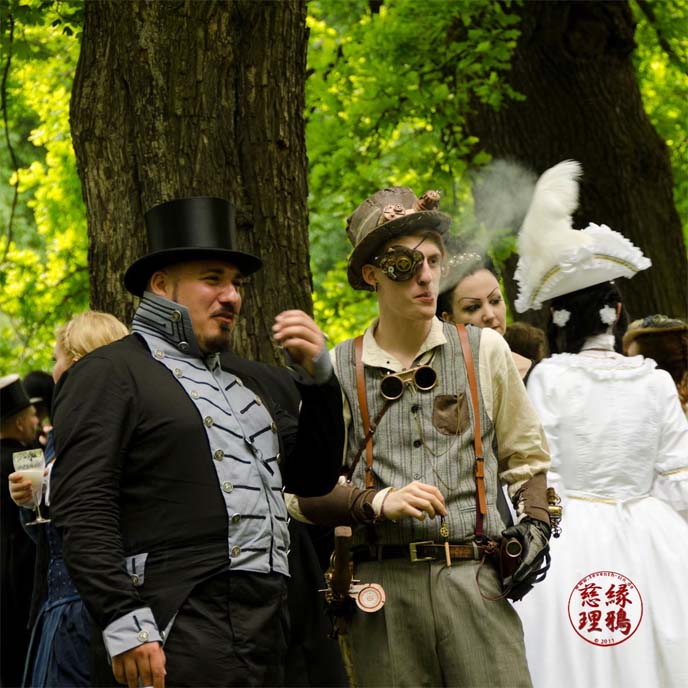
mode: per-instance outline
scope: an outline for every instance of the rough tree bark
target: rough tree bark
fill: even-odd
[[[573,225],[581,229],[591,221],[606,224],[625,235],[651,258],[654,266],[629,281],[620,280],[626,306],[633,318],[657,312],[685,317],[688,310],[688,274],[681,225],[672,197],[673,180],[667,148],[652,126],[644,110],[631,56],[634,49],[634,22],[628,2],[538,2],[532,0],[521,5],[522,29],[508,78],[512,86],[527,97],[523,102],[509,102],[499,111],[479,106],[469,121],[470,133],[480,137],[482,146],[495,157],[513,159],[539,173],[563,159],[578,159],[584,168],[579,207]],[[506,288],[511,303],[516,296],[512,277],[517,257],[508,260]],[[518,316],[536,323],[542,317],[532,313]]]
[[[92,307],[113,312],[128,322],[135,304],[122,285],[122,274],[131,261],[145,252],[144,210],[175,197],[202,195],[225,197],[236,205],[239,247],[262,257],[265,265],[247,290],[234,345],[239,352],[270,362],[279,358],[270,338],[273,315],[286,308],[312,309],[308,253],[307,176],[303,112],[307,36],[305,3],[301,0],[206,2],[178,1],[157,2],[87,1],[81,53],[74,83],[70,115],[74,144],[88,216]]]

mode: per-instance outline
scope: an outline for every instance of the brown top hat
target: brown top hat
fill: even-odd
[[[0,378],[0,420],[3,421],[13,416],[39,400],[37,399],[31,399],[26,392],[19,375],[15,374],[11,374]]]
[[[649,334],[658,334],[674,332],[688,332],[688,323],[676,318],[671,318],[665,315],[659,314],[653,314],[641,319],[636,320],[630,323],[626,332],[623,337],[623,348],[625,352],[633,340],[642,335]]]
[[[224,199],[208,197],[192,197],[172,200],[153,207],[144,216],[147,232],[149,253],[135,261],[127,270],[124,277],[124,285],[131,294],[141,296],[151,275],[157,270],[172,264],[192,260],[216,259],[232,263],[245,277],[261,268],[262,262],[258,257],[237,250],[234,206]]]
[[[369,262],[379,248],[392,237],[426,231],[433,231],[443,236],[451,225],[451,217],[439,211],[439,193],[435,191],[427,191],[419,199],[411,189],[404,187],[392,187],[380,190],[360,204],[347,220],[347,235],[354,248],[349,260],[347,274],[349,283],[354,289],[372,291],[373,287],[363,280],[361,272],[363,265]]]

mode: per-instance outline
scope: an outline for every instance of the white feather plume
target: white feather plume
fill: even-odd
[[[651,261],[623,235],[606,226],[592,223],[580,231],[572,228],[572,216],[578,204],[578,180],[583,172],[580,163],[568,159],[545,171],[537,181],[531,202],[519,233],[519,260],[514,275],[519,288],[514,306],[518,312],[540,308],[543,302],[555,297],[620,277],[631,278],[638,272],[651,266]]]
[[[537,181],[531,202],[519,234],[519,254],[524,255],[535,255],[539,253],[538,247],[554,248],[559,244],[573,247],[586,244],[585,236],[572,228],[572,215],[578,204],[578,180],[582,174],[582,166],[578,161],[566,160],[546,170]]]

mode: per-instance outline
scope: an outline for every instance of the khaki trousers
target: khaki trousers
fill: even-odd
[[[413,563],[402,558],[361,563],[356,567],[355,576],[361,583],[374,582],[381,584],[386,592],[386,604],[379,612],[365,613],[357,609],[346,637],[351,651],[356,685],[362,687],[440,686],[526,688],[532,686],[527,666],[521,621],[507,600],[490,601],[482,597],[476,583],[477,561],[454,562],[451,568],[439,561]],[[480,570],[480,586],[485,595],[495,597],[500,591],[497,575],[491,564],[485,564]]]

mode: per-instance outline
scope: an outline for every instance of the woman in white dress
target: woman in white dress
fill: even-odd
[[[553,457],[551,478],[563,500],[562,537],[551,541],[552,564],[547,577],[516,607],[523,621],[529,666],[535,688],[688,686],[688,523],[679,512],[688,508],[688,426],[671,376],[643,356],[625,357],[615,351],[614,329],[622,310],[619,291],[608,279],[631,275],[651,265],[639,250],[618,233],[595,224],[581,231],[571,229],[569,216],[577,200],[578,163],[567,162],[544,173],[519,238],[521,258],[516,276],[519,283],[518,310],[537,308],[550,297],[550,347],[555,354],[535,367],[528,381],[528,392],[543,424]],[[565,196],[559,208],[559,218],[548,216],[544,233],[542,207],[554,208],[570,184],[575,185],[575,193]],[[538,243],[531,240],[537,228]]]

